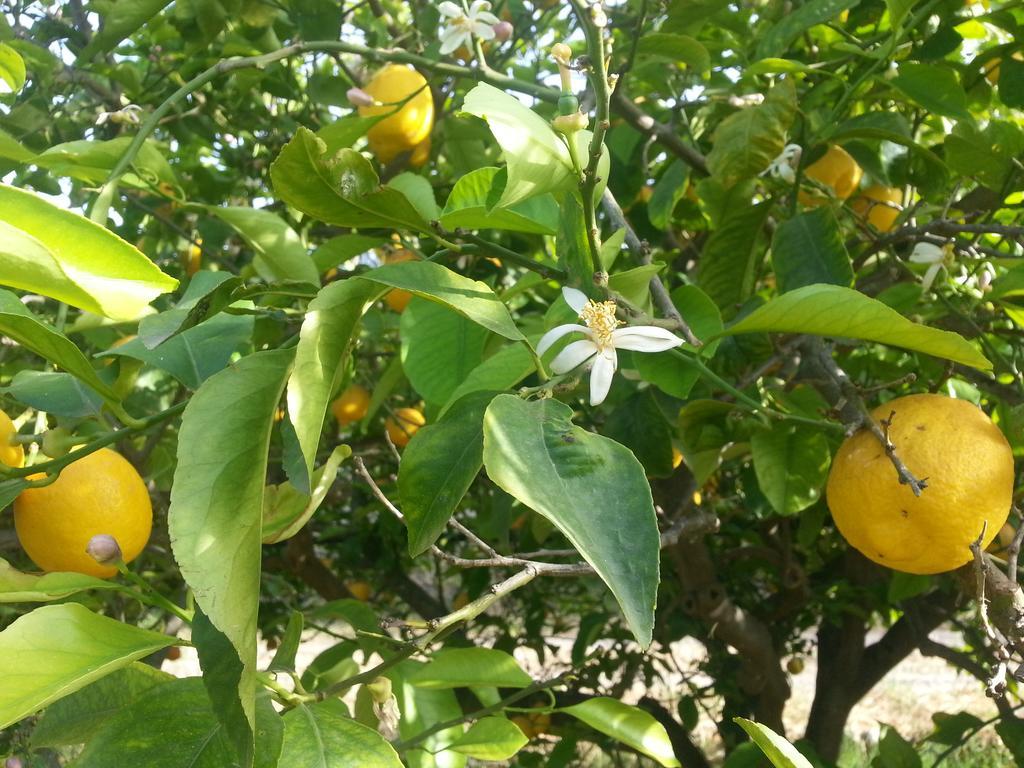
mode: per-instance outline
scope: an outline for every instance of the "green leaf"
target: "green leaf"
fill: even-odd
[[[225,272],[201,270],[192,275],[184,294],[174,308],[144,318],[139,322],[138,335],[146,349],[153,349],[175,335],[191,328],[215,315],[231,304],[235,290],[242,285],[242,279]]]
[[[20,402],[55,416],[78,418],[97,415],[102,408],[103,400],[98,394],[70,374],[60,372],[23,370],[15,375],[9,387],[3,389]]]
[[[435,689],[477,686],[491,686],[513,688],[522,688],[532,684],[532,678],[523,670],[512,656],[500,650],[479,647],[443,649],[435,653],[428,662],[406,676],[406,681],[417,687]]]
[[[8,92],[16,93],[22,89],[26,80],[26,69],[24,61],[19,53],[12,47],[0,41],[0,80],[7,85]]]
[[[365,281],[350,279],[331,283],[324,287],[308,305],[295,354],[294,370],[288,384],[288,415],[293,426],[305,462],[306,474],[303,478],[289,477],[300,491],[310,493],[313,467],[327,409],[332,396],[337,389],[348,361],[348,353],[357,336],[359,324],[365,308],[375,292],[375,287]]]
[[[438,723],[459,718],[464,714],[453,689],[422,688],[412,685],[405,678],[424,664],[406,660],[385,675],[392,680],[401,715],[399,726],[402,739],[408,739]],[[442,756],[440,762],[432,755],[443,750],[464,733],[463,726],[457,725],[434,734],[419,744],[421,749],[406,751],[405,758],[410,768],[463,768],[466,764],[466,757],[455,753],[448,753]]]
[[[971,343],[958,334],[913,323],[882,303],[852,289],[829,285],[813,285],[800,288],[772,299],[726,330],[725,335],[753,332],[804,333],[832,337],[850,338],[877,342],[939,357],[983,370],[990,370],[993,366]]]
[[[485,346],[490,335],[486,329],[440,303],[414,298],[402,313],[400,324],[402,367],[414,389],[428,403],[442,404],[447,402],[452,392],[482,360]]]
[[[118,404],[119,399],[115,392],[99,378],[89,362],[75,344],[51,326],[35,317],[12,292],[0,290],[0,332],[34,353],[48,360],[79,379],[98,393],[109,403]]]
[[[648,218],[654,226],[660,229],[665,229],[668,225],[672,213],[676,205],[686,194],[689,172],[689,167],[680,160],[674,160],[667,168],[655,185],[647,207]]]
[[[334,482],[341,464],[353,453],[348,445],[340,445],[335,448],[324,464],[313,473],[313,483],[312,494],[304,494],[297,490],[291,482],[268,486],[265,490],[262,536],[263,544],[279,543],[292,537],[305,525],[322,503]]]
[[[78,55],[80,62],[87,62],[98,53],[107,53],[154,17],[170,4],[171,0],[132,0],[128,2],[121,2],[106,4],[102,15],[103,25],[88,44]]]
[[[833,20],[843,12],[858,5],[860,0],[810,0],[791,12],[783,15],[781,20],[765,33],[759,36],[759,40],[756,57],[759,59],[782,56],[803,33],[812,27]]]
[[[416,173],[410,172],[404,172],[395,176],[387,182],[387,186],[401,192],[409,201],[426,221],[433,221],[440,218],[440,209],[436,201],[433,188],[426,178]]]
[[[312,256],[318,272],[324,272],[368,251],[383,245],[385,241],[384,235],[372,235],[350,234],[332,238],[323,243],[313,252]]]
[[[741,727],[759,747],[775,768],[813,768],[810,762],[791,744],[766,726],[737,716],[733,721]]]
[[[516,725],[504,717],[490,716],[477,721],[460,737],[449,746],[450,750],[484,761],[503,761],[511,758],[528,743],[528,739]]]
[[[550,194],[540,195],[507,207],[496,207],[488,203],[496,201],[505,185],[505,173],[494,167],[485,167],[473,171],[459,178],[448,198],[440,220],[445,229],[494,229],[552,235],[558,230],[558,204]]]
[[[285,631],[267,671],[294,671],[296,667],[296,657],[302,641],[302,634],[304,626],[304,617],[302,611],[292,610]]]
[[[106,229],[81,216],[64,210],[29,192],[0,184],[0,283],[54,298],[85,310],[120,320],[135,319],[156,296],[175,289],[177,281],[161,272],[144,254]]]
[[[696,39],[687,35],[662,32],[652,32],[641,37],[637,46],[637,57],[645,57],[663,59],[686,64],[688,68],[696,72],[701,73],[710,69],[710,55],[706,47]]]
[[[399,496],[408,531],[410,555],[414,557],[429,549],[443,531],[449,519],[476,477],[482,465],[483,435],[483,415],[494,394],[486,391],[471,394],[454,403],[438,421],[421,428],[410,442],[403,455],[398,478]]]
[[[984,722],[976,716],[967,712],[948,713],[944,712],[937,712],[932,714],[932,720],[935,724],[936,731],[926,738],[929,741],[950,746],[963,743],[967,732],[984,727]]]
[[[524,338],[516,326],[507,308],[487,284],[465,277],[439,264],[428,261],[408,261],[381,266],[360,276],[364,280],[387,286],[406,290],[418,296],[442,303],[476,323],[510,340],[518,341]]]
[[[237,692],[250,727],[255,727],[256,621],[259,597],[263,495],[272,420],[293,358],[291,349],[255,353],[208,379],[192,397],[183,414],[178,440],[178,456],[170,500],[168,521],[173,553],[186,582],[194,592],[197,604],[216,629],[225,635],[244,667]]]
[[[7,132],[0,129],[0,158],[4,158],[15,161],[17,163],[29,163],[36,157],[35,153],[26,148],[16,139]]]
[[[12,478],[0,481],[0,511],[9,506],[16,498],[29,484],[27,480],[23,478]]]
[[[632,304],[646,311],[650,311],[652,307],[652,301],[650,291],[650,283],[665,266],[663,262],[653,262],[611,275],[609,279],[609,286],[612,291],[622,296]]]
[[[471,393],[484,390],[499,391],[507,390],[520,382],[535,370],[534,360],[528,349],[523,344],[507,344],[481,363],[470,372],[453,392],[441,412],[441,417],[461,398]]]
[[[807,426],[775,423],[770,430],[757,431],[751,438],[751,448],[755,472],[761,489],[777,513],[781,515],[793,515],[819,501],[821,489],[827,477],[831,454],[827,438],[821,431]]]
[[[124,709],[105,721],[73,764],[74,768],[108,768],[115,765],[123,765],[128,754],[133,764],[150,768],[222,768],[239,765],[220,724],[215,717],[201,679],[196,677],[175,680],[150,688]],[[257,707],[258,741],[256,768],[276,768],[281,754],[283,726],[268,697],[261,696]]]
[[[600,732],[612,737],[656,761],[659,765],[669,768],[678,767],[680,763],[675,756],[668,735],[663,726],[648,713],[643,710],[610,698],[598,697],[558,710],[574,717]]]
[[[79,140],[62,143],[48,148],[35,157],[34,164],[49,171],[51,175],[72,177],[90,184],[98,185],[103,183],[128,149],[135,137],[122,136],[108,140]],[[122,182],[128,186],[148,190],[161,182],[177,186],[177,179],[160,146],[151,140],[145,140],[131,164],[130,169],[122,178]]]
[[[92,589],[117,590],[123,588],[118,583],[74,572],[57,572],[42,574],[24,573],[13,568],[6,560],[0,559],[0,603],[37,602],[46,602],[62,599],[81,591]],[[0,508],[7,506],[0,501]]]
[[[629,448],[640,461],[649,477],[667,477],[673,471],[672,431],[652,394],[653,390],[649,389],[637,392],[615,407],[606,420],[603,434]],[[648,357],[643,353],[635,353],[634,359]]]
[[[891,81],[894,86],[919,105],[932,113],[971,122],[973,119],[968,108],[966,93],[960,83],[954,70],[948,66],[908,62],[902,62],[899,67],[899,75]]]
[[[0,633],[0,671],[4,684],[0,689],[0,728],[6,728],[51,703],[82,688],[92,682],[156,651],[176,643],[175,638],[128,625],[94,613],[76,602],[39,607],[20,617]]]
[[[489,477],[501,488],[554,523],[611,589],[622,609],[632,632],[643,647],[650,646],[659,574],[659,538],[651,493],[642,466],[628,449],[611,440],[571,424],[572,408],[556,400],[527,402],[514,395],[498,395],[487,409],[484,424],[484,461]],[[631,532],[627,538],[620,535],[623,529]]]
[[[1024,759],[1024,721],[1016,717],[1009,718],[1005,717],[996,722],[995,729],[1003,743],[1013,756],[1015,763],[1020,764]]]
[[[402,763],[392,746],[373,730],[336,712],[330,701],[311,705],[301,704],[288,712],[284,718],[284,742],[281,754],[281,766],[316,766],[320,768],[402,768]]]
[[[728,188],[737,182],[754,176],[763,171],[780,153],[785,146],[786,134],[796,114],[796,92],[792,79],[778,81],[763,104],[743,108],[728,117],[719,124],[714,133],[712,150],[707,157],[708,168],[714,178]]]
[[[106,721],[130,705],[142,694],[153,687],[174,680],[173,676],[140,662],[136,662],[112,673],[47,707],[32,732],[32,749],[83,744],[90,740]]]
[[[333,156],[327,155],[325,144],[307,129],[300,127],[296,134],[282,150],[270,168],[275,194],[286,203],[323,222],[339,226],[365,228],[373,227],[409,229],[420,232],[430,231],[428,223],[401,191],[382,186],[370,162],[359,153],[350,149],[343,149]]]
[[[770,206],[767,202],[752,206],[747,203],[728,209],[718,227],[707,240],[698,267],[698,281],[700,286],[711,299],[730,316],[734,315],[737,307],[752,294],[759,263],[763,256],[763,250],[758,246],[759,236],[770,211]]]
[[[921,768],[923,762],[912,745],[908,742],[891,726],[886,725],[878,746],[878,754],[872,761],[872,768]]]
[[[1009,175],[1016,172],[1016,164],[1024,149],[1024,129],[1010,121],[990,120],[983,130],[965,123],[958,124],[952,133],[947,136],[943,145],[946,161],[950,169],[965,176],[976,178],[994,189],[1000,188]]]
[[[245,207],[231,207],[203,206],[207,212],[220,218],[236,230],[255,253],[254,264],[258,273],[267,281],[299,281],[319,285],[319,272],[298,235],[283,219],[269,211]]]
[[[1024,63],[1012,57],[1003,60],[1000,66],[998,85],[998,91],[1000,99],[1007,107],[1018,109],[1024,108]]]
[[[581,203],[573,195],[562,195],[560,202],[560,222],[555,242],[558,264],[568,276],[567,282],[572,285],[586,285],[591,282],[594,269],[589,241],[586,234],[586,227]]]
[[[507,166],[506,184],[499,198],[491,207],[506,208],[530,198],[567,189],[573,182],[574,170],[567,145],[545,120],[512,95],[485,83],[479,83],[465,96],[463,111],[486,121],[491,132],[503,151]],[[599,200],[607,181],[610,159],[606,148],[598,168],[598,175],[602,180],[595,192],[595,198]],[[592,135],[590,131],[580,131],[575,136],[580,158],[588,158]]]
[[[237,349],[252,338],[255,319],[251,316],[220,314],[207,321],[173,336],[154,349],[148,349],[143,338],[137,338],[105,352],[103,356],[122,356],[136,359],[168,372],[190,389],[196,390],[207,378],[224,369]]]
[[[917,0],[886,0],[886,4],[889,14],[890,27],[895,31],[899,28],[902,21]]]
[[[331,156],[342,149],[351,147],[358,139],[365,135],[372,126],[386,118],[386,114],[370,117],[362,117],[356,114],[352,114],[339,119],[319,129],[316,133],[317,138],[324,142],[326,156]]]
[[[795,216],[779,224],[772,239],[772,259],[780,292],[787,292],[803,286],[820,283],[850,286],[853,280],[852,265],[841,236],[839,225],[831,208],[824,206]]]

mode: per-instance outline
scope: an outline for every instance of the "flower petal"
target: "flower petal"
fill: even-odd
[[[922,284],[922,292],[927,293],[930,289],[938,273],[942,269],[942,265],[941,261],[932,264],[925,273]]]
[[[685,341],[666,329],[654,326],[632,326],[618,329],[612,332],[612,343],[615,348],[643,352],[658,352],[681,346]]]
[[[939,246],[931,243],[923,242],[919,242],[915,246],[909,258],[910,262],[932,264],[941,261],[944,257],[944,250]]]
[[[470,17],[478,17],[481,13],[489,11],[492,6],[488,0],[474,0],[474,2],[470,5],[469,12]]]
[[[482,40],[489,40],[494,39],[496,33],[494,32],[493,25],[476,21],[473,25],[472,31],[474,36]]]
[[[558,340],[569,333],[574,332],[581,332],[589,335],[590,331],[586,326],[575,324],[564,324],[555,327],[543,335],[537,346],[538,355],[542,355]]]
[[[439,12],[443,15],[450,18],[456,18],[465,15],[464,9],[455,3],[449,0],[445,0],[438,5]]]
[[[578,314],[580,314],[589,301],[588,297],[581,291],[570,287],[563,287],[562,290],[563,297],[567,304]]]
[[[443,56],[456,50],[462,46],[471,44],[471,36],[467,31],[457,28],[449,27],[445,31],[441,36],[442,45],[440,51]]]
[[[580,340],[569,344],[551,361],[550,366],[554,373],[561,374],[571,371],[595,355],[598,351],[597,347],[591,340]]]
[[[617,367],[617,356],[613,347],[598,356],[593,365],[590,376],[590,405],[595,406],[601,404],[608,394],[612,381],[613,375]]]
[[[493,14],[485,11],[478,14],[474,17],[474,23],[482,23],[492,27],[500,22],[499,18]]]

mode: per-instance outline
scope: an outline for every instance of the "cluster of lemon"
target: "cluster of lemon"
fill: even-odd
[[[352,384],[345,389],[331,405],[332,412],[340,427],[347,427],[363,419],[368,413],[371,400],[370,393],[363,387],[357,384]],[[415,407],[403,407],[395,410],[385,421],[385,429],[390,440],[399,448],[405,447],[416,432],[427,423],[423,411]]]
[[[838,200],[845,201],[858,189],[863,173],[856,161],[843,148],[831,144],[824,155],[805,169],[805,176],[829,188]],[[879,232],[887,232],[892,229],[899,217],[903,195],[900,189],[875,184],[866,188],[851,201],[851,209]],[[826,203],[828,199],[821,197],[802,190],[799,194],[799,202],[813,207]]]

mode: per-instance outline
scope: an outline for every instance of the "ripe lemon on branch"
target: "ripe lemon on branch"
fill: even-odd
[[[830,145],[825,154],[805,169],[805,176],[833,190],[835,197],[844,202],[857,189],[863,173],[861,168],[852,157],[842,148],[836,145]],[[798,196],[799,202],[812,207],[827,204],[827,199],[801,190]]]
[[[875,409],[871,416],[878,421],[889,420],[888,434],[897,456],[917,479],[928,481],[919,497],[901,481],[881,442],[869,430],[861,430],[843,442],[833,462],[827,486],[827,502],[838,529],[850,545],[875,562],[905,573],[930,574],[953,570],[972,559],[970,547],[985,528],[982,548],[991,543],[1007,519],[1012,501],[1014,474],[1012,450],[1002,432],[979,408],[967,402],[929,393],[898,398]]]
[[[86,550],[94,536],[112,536],[119,545],[123,561],[129,562],[139,555],[148,541],[152,525],[152,506],[145,483],[130,463],[114,451],[103,448],[65,467],[55,481],[47,486],[25,489],[14,502],[14,515],[16,531],[22,546],[34,563],[44,571],[74,571],[106,579],[118,572],[115,566],[99,564]]]
[[[341,427],[347,426],[364,418],[368,410],[371,399],[370,393],[364,388],[356,384],[352,384],[344,390],[341,394],[331,405],[332,412]]]
[[[11,439],[17,433],[17,429],[6,413],[0,411],[0,462],[11,467],[21,467],[24,463],[24,447],[20,444],[12,444]]]
[[[360,106],[358,110],[361,117],[389,115],[368,130],[367,139],[371,150],[383,164],[387,164],[402,152],[413,150],[428,138],[434,122],[434,106],[432,94],[424,77],[408,65],[391,64],[382,68],[363,89],[380,104]],[[408,98],[406,102],[396,111],[397,104]]]

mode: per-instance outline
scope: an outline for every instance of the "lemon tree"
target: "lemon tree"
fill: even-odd
[[[8,768],[146,766],[467,768],[484,763],[523,766],[625,765],[930,766],[983,749],[989,765],[1024,763],[1021,699],[1011,673],[1024,662],[1024,594],[1017,588],[1019,459],[1024,451],[1024,207],[1024,66],[1019,2],[802,0],[752,3],[518,0],[279,0],[2,4],[0,8],[0,761]],[[988,715],[960,696],[930,720],[887,725],[862,755],[852,710],[917,649],[959,669],[998,702]]]

